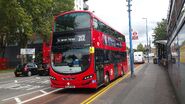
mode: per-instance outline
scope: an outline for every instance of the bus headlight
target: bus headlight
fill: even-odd
[[[93,78],[93,75],[89,75],[87,76],[86,76],[82,79],[85,80]]]

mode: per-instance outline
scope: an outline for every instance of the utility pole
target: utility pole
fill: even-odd
[[[149,36],[149,55],[151,52],[151,40]]]
[[[148,38],[148,27],[147,22],[147,18],[142,18],[146,20],[146,33],[147,45],[147,58],[148,56],[147,60],[148,58],[148,64],[149,62],[149,51]]]
[[[130,64],[131,74],[131,78],[134,77],[134,64],[133,59],[134,61],[133,57],[133,53],[132,40],[132,34],[131,21],[131,10],[132,12],[131,7],[131,3],[130,5],[131,0],[126,0],[128,3],[127,7],[128,5],[128,12],[129,26],[129,33],[130,47]]]

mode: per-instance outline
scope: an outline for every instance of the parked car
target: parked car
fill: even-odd
[[[38,72],[39,76],[48,75],[49,75],[49,64],[45,63],[47,64],[42,64],[42,65],[39,69],[38,67]]]
[[[25,64],[21,65],[22,64],[17,65],[17,66],[14,72],[15,76],[18,77],[22,75],[26,76],[30,76],[34,75],[38,73],[38,66],[34,63],[29,63]]]

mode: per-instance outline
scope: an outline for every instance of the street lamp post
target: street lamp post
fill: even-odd
[[[131,0],[127,0],[128,4],[128,11],[129,25],[129,33],[130,47],[130,65],[131,73],[131,77],[134,77],[134,64],[133,59],[134,61],[133,57],[133,53],[132,42],[132,34],[131,21],[131,3],[130,5]]]
[[[148,42],[148,29],[147,22],[147,18],[142,18],[146,20],[146,33],[147,45],[147,54],[148,64],[149,62],[149,55]]]

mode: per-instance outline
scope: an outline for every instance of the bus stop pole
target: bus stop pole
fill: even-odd
[[[130,66],[131,74],[131,78],[134,77],[134,68],[133,55],[132,41],[132,34],[131,21],[131,3],[130,5],[131,0],[127,0],[128,4],[128,12],[129,26],[129,33],[130,47]]]

